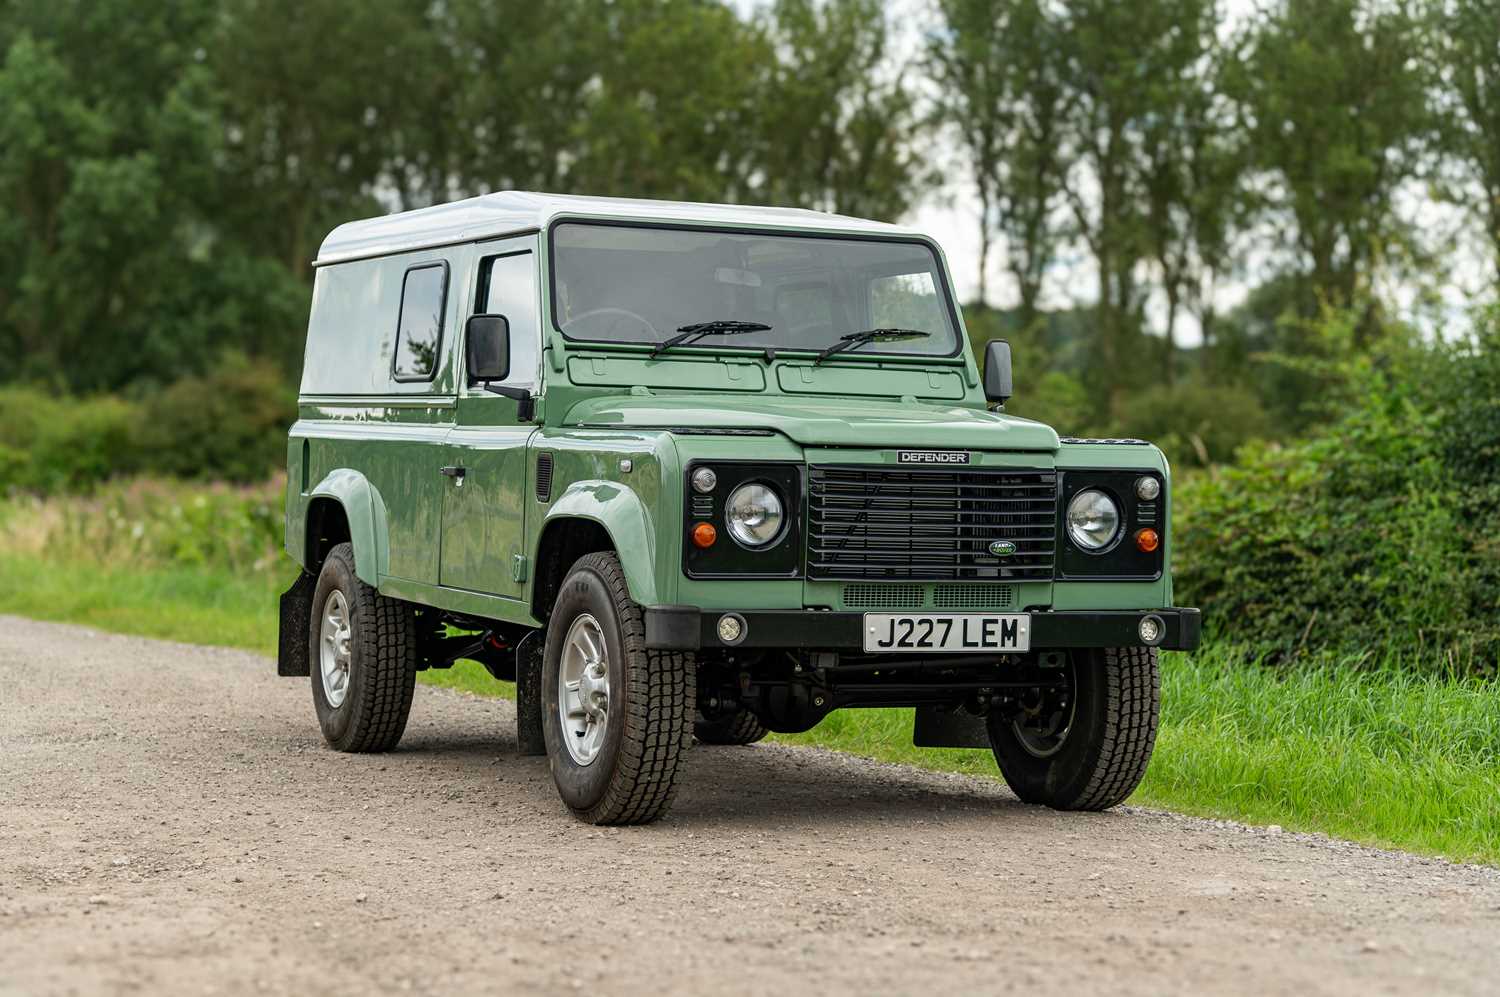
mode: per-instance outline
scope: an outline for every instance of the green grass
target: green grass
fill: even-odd
[[[1500,683],[1445,680],[1391,670],[1322,669],[1281,672],[1236,663],[1226,654],[1209,649],[1191,656],[1168,655],[1164,664],[1162,731],[1148,776],[1131,803],[1324,833],[1357,841],[1500,865]],[[101,567],[0,551],[0,611],[148,636],[274,652],[277,595],[285,580],[261,575],[248,580],[204,569]],[[808,734],[776,738],[789,743],[813,744],[884,760],[998,778],[989,752],[913,748],[910,742],[910,711],[870,710],[837,712]],[[496,682],[478,666],[464,661],[451,670],[422,673],[424,683],[489,695],[514,695],[510,684]]]
[[[1457,859],[1500,864],[1500,686],[1493,682],[1444,680],[1390,670],[1363,671],[1328,669],[1282,672],[1242,664],[1211,648],[1193,655],[1171,654],[1164,657],[1161,728],[1151,767],[1130,803],[1326,834],[1374,845],[1402,848]],[[996,777],[994,762],[988,751],[913,748],[910,711],[872,710],[836,712],[810,733],[787,739],[935,769]]]

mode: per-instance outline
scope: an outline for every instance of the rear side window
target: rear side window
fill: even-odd
[[[430,381],[435,377],[441,344],[448,278],[448,264],[441,262],[410,268],[404,275],[395,349],[393,374],[396,381]]]

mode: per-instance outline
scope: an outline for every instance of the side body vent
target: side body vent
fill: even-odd
[[[545,502],[550,500],[553,482],[553,454],[549,452],[543,452],[538,455],[536,468],[535,489],[536,498],[540,501]]]

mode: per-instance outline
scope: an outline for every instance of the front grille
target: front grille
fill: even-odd
[[[934,607],[941,609],[1010,609],[1015,603],[1015,587],[1010,585],[976,584],[946,584],[936,586],[934,594]]]
[[[882,466],[810,466],[807,574],[810,579],[1010,580],[1051,579],[1055,555],[1057,502],[1057,473],[1049,470],[897,470]],[[1003,558],[990,553],[990,544],[1002,540],[1014,543],[1017,552]]]
[[[848,608],[873,609],[917,609],[923,606],[925,593],[922,585],[854,583],[844,586],[843,597],[844,605]]]

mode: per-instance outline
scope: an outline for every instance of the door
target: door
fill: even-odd
[[[521,598],[525,580],[524,521],[528,483],[527,443],[537,427],[519,419],[520,401],[489,392],[470,382],[459,350],[460,377],[455,425],[446,442],[445,482],[440,553],[440,585],[511,598]],[[526,237],[479,245],[474,298],[462,315],[465,323],[471,314],[503,314],[509,322],[511,351],[510,373],[503,384],[536,392],[540,376],[540,315],[535,237]]]

